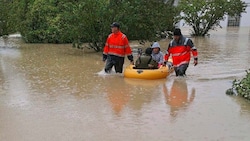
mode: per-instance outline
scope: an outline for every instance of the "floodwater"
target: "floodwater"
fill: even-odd
[[[211,32],[211,37],[201,38],[192,38],[199,52],[199,64],[195,67],[191,63],[188,69],[186,78],[177,78],[172,73],[167,79],[155,80],[143,80],[127,79],[115,74],[105,75],[102,70],[104,66],[101,53],[97,53],[87,50],[79,50],[71,48],[71,45],[37,44],[24,44],[18,38],[0,39],[0,141],[7,141],[100,141],[224,141],[250,141],[250,102],[239,97],[226,95],[225,90],[231,87],[233,80],[242,78],[250,65],[250,28],[226,28]],[[163,51],[165,50],[169,40],[164,40],[160,42]],[[141,46],[134,42],[130,45],[136,47]],[[183,29],[184,34],[188,34],[188,29]],[[129,64],[127,59],[125,66]]]

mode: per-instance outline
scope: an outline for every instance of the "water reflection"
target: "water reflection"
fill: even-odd
[[[155,93],[158,88],[156,87],[160,86],[166,82],[166,79],[158,80],[149,80],[129,79],[124,79],[123,76],[109,76],[103,81],[104,83],[104,89],[102,90],[105,94],[108,101],[115,115],[120,116],[121,116],[125,108],[136,111],[140,113],[143,109],[145,105],[146,106],[150,104],[158,95]]]
[[[181,79],[177,78],[179,79],[175,79],[169,92],[165,84],[163,87],[163,90],[165,97],[166,104],[168,104],[170,108],[170,113],[171,117],[172,117],[176,118],[177,116],[181,111],[186,109],[193,101],[195,97],[195,90],[193,87],[190,96],[188,93],[188,89],[187,84],[185,79]]]
[[[245,76],[245,69],[249,69],[250,59],[250,43],[249,28],[240,28],[240,30],[228,29],[211,34],[210,38],[192,38],[200,53],[200,63],[197,67],[189,66],[188,71],[188,77],[184,79],[170,76],[166,79],[158,80],[142,80],[124,79],[122,75],[113,75],[100,77],[97,73],[104,68],[101,59],[101,53],[82,51],[72,49],[71,45],[37,44],[22,44],[14,45],[14,41],[0,39],[0,122],[0,140],[17,140],[42,140],[40,136],[48,136],[47,140],[66,140],[73,136],[78,140],[154,140],[163,141],[167,139],[172,140],[221,140],[249,140],[249,128],[250,110],[249,103],[240,97],[230,99],[225,94],[225,90],[230,87],[233,79]],[[169,40],[164,40],[160,42],[163,52],[167,48]],[[128,65],[130,61],[126,60],[124,66]]]
[[[152,80],[135,79],[128,78],[124,78],[124,81],[128,84],[132,86],[142,87],[149,88],[155,87],[165,83],[166,81],[166,79]]]
[[[240,115],[245,116],[248,118],[250,118],[250,108],[249,104],[250,106],[250,101],[243,98],[239,96],[232,96],[233,100],[239,105],[240,109]]]
[[[4,92],[5,92],[8,101],[7,105],[9,105],[20,108],[30,105],[31,101],[30,103],[28,92],[29,94],[29,88],[27,84],[24,75],[23,76],[20,72],[19,74],[19,68],[16,64],[22,56],[22,55],[18,49],[14,48],[9,48],[7,44],[6,48],[1,49],[0,52],[0,83]]]
[[[130,99],[130,92],[123,80],[122,78],[118,79],[113,78],[109,78],[105,84],[104,92],[106,93],[107,97],[108,100],[113,110],[116,115],[120,115],[123,109]]]
[[[131,79],[125,78],[124,80],[126,84],[130,87],[131,91],[131,99],[129,103],[129,106],[134,110],[139,111],[143,110],[144,106],[146,106],[148,105],[156,99],[158,92],[156,92],[160,89],[158,87],[162,85],[168,80],[164,79],[154,80],[149,80]]]
[[[20,47],[20,43],[22,43],[22,40],[19,38],[1,38],[0,36],[0,48],[19,48]]]

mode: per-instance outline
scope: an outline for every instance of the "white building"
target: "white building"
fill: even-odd
[[[233,26],[249,27],[250,25],[250,0],[243,0],[247,5],[246,9],[246,13],[242,13],[240,18],[240,16],[238,17],[231,17],[226,15],[225,17],[226,17],[224,21],[220,21],[222,22],[220,23],[222,27]]]
[[[250,0],[242,0],[247,4],[246,11],[246,12],[241,14],[241,18],[240,16],[238,17],[231,17],[227,15],[225,15],[225,19],[219,23],[221,24],[220,25],[223,27],[234,26],[249,27],[250,27]],[[178,26],[183,27],[187,27],[187,26],[183,20],[178,24]]]

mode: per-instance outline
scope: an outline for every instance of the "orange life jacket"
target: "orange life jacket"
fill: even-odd
[[[188,45],[188,38],[181,37],[181,44],[177,44],[176,41],[172,40],[169,45],[169,47],[165,56],[165,60],[168,60],[169,56],[172,55],[172,58],[174,67],[178,67],[183,64],[188,64],[190,60],[191,56],[191,52],[194,58],[196,58],[198,57],[198,53],[196,48],[193,46]]]
[[[108,36],[103,52],[103,54],[108,55],[108,54],[113,55],[119,56],[121,57],[125,57],[125,55],[132,55],[132,53],[131,49],[129,45],[128,39],[127,39],[126,35],[119,31],[118,33],[112,33]]]

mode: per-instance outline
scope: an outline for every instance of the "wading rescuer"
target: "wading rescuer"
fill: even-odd
[[[122,73],[123,70],[124,58],[127,55],[128,58],[133,65],[133,58],[131,48],[129,45],[128,39],[127,39],[126,35],[121,32],[119,23],[115,22],[111,24],[111,28],[112,32],[108,37],[103,51],[103,59],[104,63],[106,61],[105,69],[104,69],[106,73],[110,73],[113,66],[115,67],[116,74],[117,73]]]
[[[198,63],[198,53],[196,48],[193,43],[191,39],[183,37],[183,36],[180,29],[178,28],[174,30],[174,38],[169,44],[165,57],[165,61],[167,61],[170,55],[172,55],[174,69],[176,74],[176,76],[183,76],[187,75],[185,73],[188,67],[190,60],[191,56],[191,52],[194,58],[194,65],[195,67]]]

